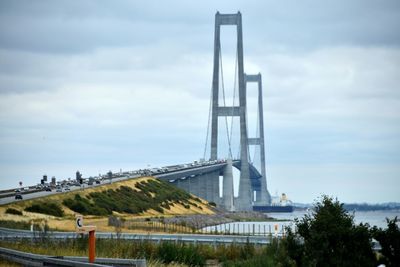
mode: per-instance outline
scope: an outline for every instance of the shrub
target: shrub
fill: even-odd
[[[112,214],[112,212],[108,212],[108,211],[91,203],[88,199],[84,198],[82,198],[79,194],[75,194],[74,199],[64,199],[63,204],[72,210],[81,214],[86,215],[93,215],[104,216]]]
[[[56,217],[60,217],[64,216],[64,213],[61,207],[58,203],[52,202],[35,202],[32,206],[25,208],[25,211],[33,212],[56,216]]]
[[[343,208],[343,204],[324,195],[321,201],[315,204],[313,214],[309,215],[307,214],[300,220],[295,221],[298,230],[297,234],[305,241],[301,244],[298,237],[289,230],[286,245],[289,256],[296,261],[299,266],[376,266],[376,260],[370,244],[370,237],[368,227],[364,225],[355,225],[352,216]]]
[[[135,187],[141,191],[138,191],[130,187],[122,186],[115,190],[110,189],[99,192],[92,192],[86,197],[81,197],[80,195],[76,194],[74,198],[64,199],[63,204],[72,210],[80,213],[84,215],[97,215],[101,216],[112,215],[113,211],[121,213],[136,214],[152,209],[160,213],[164,213],[164,209],[170,209],[174,202],[182,203],[185,207],[189,209],[190,205],[184,203],[190,203],[191,195],[186,192],[167,183],[159,180],[148,180],[136,184]]]
[[[163,242],[158,246],[157,251],[157,257],[165,263],[177,262],[184,263],[190,266],[205,266],[205,259],[204,255],[202,255],[200,250],[195,246],[191,245],[187,245],[183,243],[179,244],[176,244],[168,242]]]
[[[388,227],[384,231],[380,228],[375,227],[371,229],[371,233],[374,238],[381,244],[382,248],[381,252],[384,258],[380,261],[387,266],[400,266],[400,230],[398,224],[399,220],[398,220],[397,216],[392,220],[386,218]]]
[[[6,212],[5,213],[9,214],[18,215],[22,215],[24,214],[20,211],[13,208],[7,208]]]
[[[216,203],[214,202],[209,202],[208,204],[211,206],[216,207]]]

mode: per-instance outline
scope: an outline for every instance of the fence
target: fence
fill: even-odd
[[[133,230],[137,230],[146,232],[163,233],[171,233],[194,234],[204,234],[227,235],[261,236],[268,236],[275,235],[284,236],[286,231],[285,226],[276,224],[272,225],[263,225],[259,222],[249,223],[231,223],[216,225],[199,224],[194,227],[183,224],[171,223],[166,223],[159,221],[128,221],[124,223],[124,227]]]

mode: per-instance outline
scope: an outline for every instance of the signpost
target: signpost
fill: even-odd
[[[89,234],[89,263],[94,263],[95,261],[95,234],[96,226],[89,226],[91,225],[86,226],[84,225],[83,220],[83,216],[81,215],[77,215],[76,218],[76,232],[79,233],[83,234],[88,232]]]

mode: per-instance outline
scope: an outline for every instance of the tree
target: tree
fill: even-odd
[[[369,229],[368,225],[355,225],[353,215],[351,215],[343,208],[343,204],[327,196],[322,196],[321,201],[317,201],[314,205],[313,212],[305,215],[302,219],[295,221],[297,232],[288,231],[288,236],[285,242],[289,255],[297,262],[298,266],[376,266],[376,259],[371,247]]]
[[[382,248],[381,252],[383,256],[381,263],[383,263],[387,266],[400,266],[400,230],[397,224],[398,220],[397,216],[392,220],[386,218],[388,226],[385,230],[376,227],[376,226],[371,229],[371,233],[374,238],[379,242]]]

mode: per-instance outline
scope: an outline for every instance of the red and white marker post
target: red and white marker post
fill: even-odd
[[[77,215],[76,218],[76,232],[79,233],[89,233],[89,263],[94,263],[95,261],[95,234],[96,226],[84,226],[83,223],[83,216],[81,215]]]

